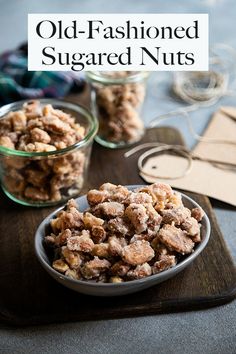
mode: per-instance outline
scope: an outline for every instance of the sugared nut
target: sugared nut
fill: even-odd
[[[25,188],[24,194],[27,199],[30,199],[36,201],[45,201],[49,200],[49,195],[47,191],[45,189],[41,188],[31,187],[29,186]]]
[[[137,265],[142,264],[151,260],[155,255],[154,251],[150,245],[148,241],[146,241],[142,240],[142,241],[139,240],[129,245],[124,247],[122,253],[122,259],[127,263],[133,265]]]
[[[116,276],[112,276],[111,278],[110,276],[109,282],[112,283],[120,283],[124,281],[121,277]]]
[[[105,229],[101,226],[93,226],[91,232],[91,237],[95,243],[100,243],[104,241],[105,241],[106,237],[106,233]]]
[[[72,279],[77,280],[81,278],[81,277],[78,272],[77,270],[73,269],[67,269],[65,273],[66,276]]]
[[[22,131],[26,128],[26,124],[27,120],[26,116],[23,111],[15,111],[17,112],[12,112],[11,117],[13,128],[14,131]]]
[[[30,132],[31,138],[33,142],[39,142],[47,144],[50,143],[51,139],[50,135],[42,129],[36,127],[30,130]]]
[[[124,277],[126,275],[130,268],[130,265],[122,261],[117,261],[119,262],[114,263],[112,267],[111,268],[111,272],[112,274],[117,276]]]
[[[88,253],[92,251],[94,246],[94,243],[90,236],[89,232],[85,230],[83,230],[81,236],[73,236],[67,239],[67,246],[69,250],[77,251],[88,252]]]
[[[186,235],[186,231],[184,231],[179,228],[177,228],[173,225],[165,224],[160,230],[158,235],[160,242],[164,244],[169,250],[174,251],[175,251],[184,255],[192,252],[194,246],[194,242],[187,236]]]
[[[81,272],[84,278],[89,279],[95,278],[97,277],[103,272],[110,268],[111,265],[110,262],[105,259],[102,259],[102,260],[95,256],[93,260],[86,262],[81,268]]]
[[[63,246],[61,250],[62,250],[62,254],[66,261],[70,266],[71,268],[75,268],[76,269],[80,266],[82,262],[82,258],[80,254],[77,252],[69,250],[68,247],[64,246]]]
[[[125,213],[126,216],[130,221],[134,227],[137,234],[139,234],[143,232],[147,229],[147,224],[148,216],[146,212],[146,210],[144,206],[140,204],[132,203],[126,208]]]
[[[108,195],[106,191],[104,192],[105,191],[94,190],[90,190],[87,194],[87,198],[88,202],[91,206],[94,205],[101,203],[106,200],[107,195]]]
[[[14,149],[15,149],[15,145],[14,144],[10,138],[9,136],[0,136],[0,145],[7,148]]]
[[[101,203],[95,207],[95,212],[102,216],[104,216],[110,218],[115,217],[119,217],[123,215],[124,213],[124,205],[120,203],[116,202],[105,202]]]
[[[65,273],[69,268],[68,264],[61,259],[57,259],[59,260],[54,261],[52,265],[54,269],[61,273]]]
[[[109,236],[108,242],[109,246],[109,250],[112,256],[121,256],[123,251],[123,249],[127,244],[127,242],[125,238],[119,238],[115,236],[111,236],[110,238]]]
[[[101,243],[99,244],[95,244],[92,250],[92,255],[97,256],[101,258],[108,258],[110,257],[109,248],[109,244],[107,243]]]
[[[94,215],[88,212],[85,212],[83,217],[83,221],[86,228],[91,228],[95,226],[100,226],[104,224],[104,220],[100,218],[95,217]]]
[[[155,274],[156,274],[163,271],[168,269],[176,265],[176,259],[174,255],[161,255],[158,261],[154,263],[154,264],[152,267],[152,273]]]
[[[191,211],[191,216],[197,220],[199,222],[201,221],[205,213],[204,212],[202,208],[196,207],[197,208],[193,208]]]
[[[145,264],[138,265],[134,268],[136,269],[132,269],[127,273],[127,277],[133,279],[141,279],[145,277],[150,276],[152,274],[152,270],[150,265],[147,263],[143,263]]]

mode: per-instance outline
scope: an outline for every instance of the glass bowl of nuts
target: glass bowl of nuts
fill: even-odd
[[[142,117],[144,102],[146,94],[146,84],[149,74],[148,72],[120,71],[122,72],[87,72],[87,77],[91,90],[91,107],[94,115],[98,118],[99,124],[99,130],[95,140],[102,145],[109,148],[120,148],[131,145],[141,140],[144,133],[144,125]]]
[[[97,120],[87,109],[77,104],[55,99],[40,99],[42,100],[21,101],[0,107],[0,175],[2,187],[6,195],[14,201],[24,205],[40,207],[54,205],[65,201],[70,198],[79,194],[85,180],[89,162],[92,144],[98,128]]]

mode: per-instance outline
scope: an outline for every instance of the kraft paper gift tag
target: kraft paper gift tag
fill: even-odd
[[[230,204],[236,207],[236,170],[221,169],[214,165],[204,161],[192,160],[192,167],[190,171],[186,176],[176,179],[162,179],[148,176],[144,173],[155,175],[172,176],[181,174],[186,168],[187,161],[182,157],[165,154],[148,158],[143,167],[143,173],[139,173],[145,181],[149,183],[153,183],[159,181],[170,184],[173,187],[206,195]],[[226,107],[222,107],[222,111],[217,111],[214,115],[204,134],[205,137],[236,142],[236,108]],[[236,145],[199,142],[193,151],[194,155],[204,158],[233,163],[236,165]],[[233,119],[232,115],[235,115],[235,120]],[[228,116],[230,111],[230,117]]]

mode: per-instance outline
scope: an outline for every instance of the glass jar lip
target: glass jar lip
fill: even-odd
[[[108,72],[100,71],[87,71],[86,74],[88,81],[93,82],[101,83],[105,85],[118,84],[134,83],[137,82],[147,79],[150,74],[150,72],[146,71],[126,71],[131,73],[126,77],[117,77],[119,78],[110,77],[104,74]]]
[[[61,99],[45,98],[41,98],[43,99],[38,99],[41,103],[46,104],[50,104],[60,106],[61,109],[66,108],[76,111],[84,116],[89,121],[90,125],[89,131],[84,138],[80,141],[63,149],[53,151],[45,152],[28,152],[20,150],[11,149],[0,145],[0,153],[9,156],[16,156],[27,157],[40,156],[45,157],[55,155],[61,155],[75,149],[80,148],[84,146],[96,135],[98,128],[98,123],[97,119],[88,109],[83,106],[79,104]],[[33,99],[23,100],[18,101],[5,105],[0,108],[0,120],[5,118],[3,117],[12,110],[15,110],[21,107],[24,103],[32,101]]]

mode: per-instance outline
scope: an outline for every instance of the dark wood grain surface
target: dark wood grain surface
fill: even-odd
[[[114,298],[98,298],[82,295],[72,291],[55,282],[42,268],[36,258],[33,247],[35,230],[44,217],[50,213],[56,208],[33,208],[20,206],[10,200],[1,193],[0,198],[0,321],[13,325],[45,324],[45,323],[103,319],[191,310],[210,307],[225,303],[235,298],[236,294],[236,270],[218,226],[208,198],[194,194],[187,193],[192,197],[202,206],[209,216],[212,227],[211,237],[209,243],[203,252],[189,267],[172,279],[137,294]],[[143,180],[139,177],[136,165],[137,156],[126,159],[122,156],[126,150],[110,150],[94,144],[89,173],[83,193],[92,187],[97,187],[106,181],[122,184],[143,184]],[[175,144],[183,144],[182,138],[176,130],[169,128],[157,128],[148,131],[144,141],[157,141]]]

